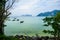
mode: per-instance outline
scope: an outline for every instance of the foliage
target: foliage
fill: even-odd
[[[18,40],[18,39],[12,36],[10,36],[0,35],[0,40]]]
[[[6,26],[4,23],[5,21],[11,13],[8,12],[9,9],[12,7],[13,4],[14,4],[15,0],[0,0],[0,33],[1,35],[4,35],[4,27]],[[10,1],[11,1],[11,2]],[[11,3],[11,4],[10,4]]]
[[[43,31],[44,33],[49,33],[55,36],[58,36],[59,37],[60,35],[59,34],[60,34],[60,12],[57,12],[57,15],[56,16],[45,17],[43,20],[45,24],[44,24],[44,26],[51,26],[53,29],[51,32],[50,30],[45,30]],[[54,30],[54,31],[53,30]]]

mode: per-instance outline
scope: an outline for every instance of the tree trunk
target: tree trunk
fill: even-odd
[[[4,23],[3,16],[4,18],[3,13],[0,13],[1,14],[0,17],[1,15],[0,20],[0,34],[3,35],[4,35]]]
[[[4,28],[0,26],[0,35],[4,35]]]
[[[0,23],[0,34],[3,35],[4,35],[4,22],[1,18]]]

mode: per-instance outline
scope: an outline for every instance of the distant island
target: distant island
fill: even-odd
[[[24,16],[33,16],[28,14],[27,14],[25,15],[21,15]]]
[[[26,15],[14,16],[8,16],[11,18],[17,18],[23,16],[21,17],[26,16],[31,16],[33,15],[26,14]]]
[[[56,12],[60,12],[60,10],[54,10],[50,12],[39,13],[37,16],[55,16],[56,14]]]

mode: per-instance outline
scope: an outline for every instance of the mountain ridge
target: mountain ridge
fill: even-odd
[[[50,12],[39,13],[37,16],[55,16],[56,14],[56,12],[60,12],[60,10],[54,10]]]

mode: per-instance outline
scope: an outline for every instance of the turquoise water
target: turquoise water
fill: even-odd
[[[42,19],[45,17],[21,17],[17,18],[21,20],[17,21],[6,21],[5,24],[8,26],[4,28],[5,32],[4,30],[6,36],[7,34],[7,36],[14,35],[25,35],[34,36],[35,34],[39,34],[41,36],[49,35],[50,37],[50,34],[46,34],[42,32],[44,29],[49,30],[54,30],[50,27],[47,27],[43,26],[44,23]],[[20,23],[20,21],[24,21],[24,23]],[[12,20],[12,18],[10,19]]]

